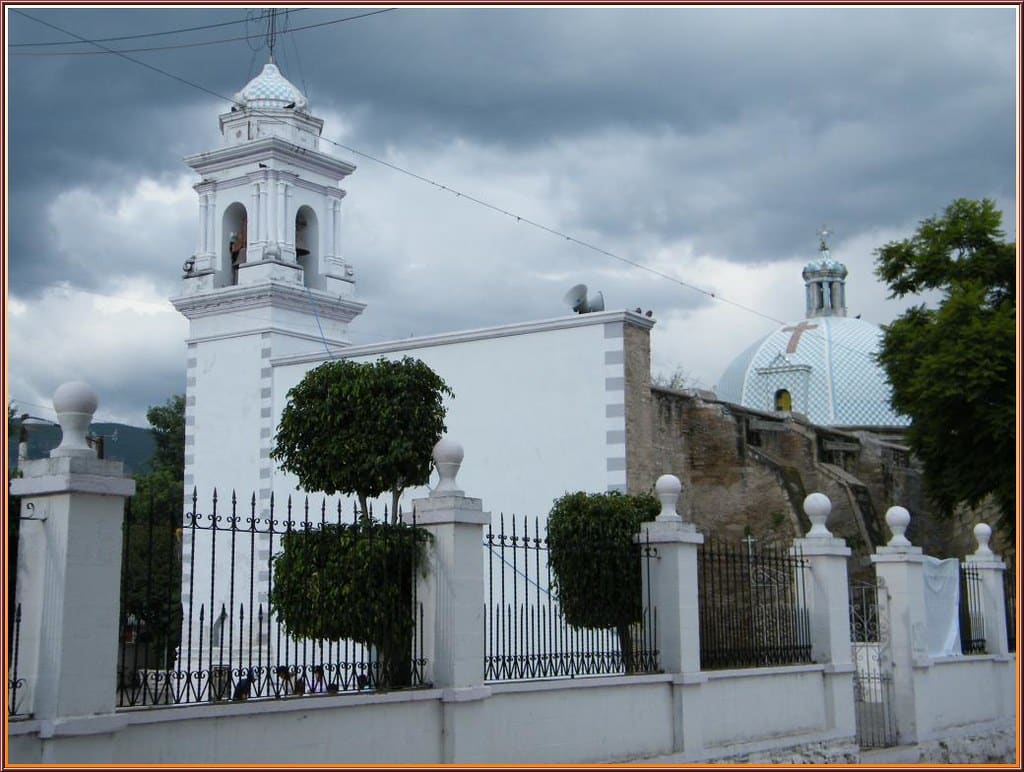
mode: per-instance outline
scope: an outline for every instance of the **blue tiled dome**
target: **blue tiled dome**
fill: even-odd
[[[718,397],[726,401],[765,411],[790,410],[807,416],[812,423],[823,426],[852,427],[906,427],[910,419],[896,413],[890,405],[891,390],[882,367],[875,360],[883,331],[875,324],[846,316],[845,286],[846,266],[831,258],[823,241],[819,258],[810,262],[802,271],[806,286],[807,318],[798,323],[786,325],[750,346],[727,367],[717,388]]]
[[[765,411],[775,410],[777,391],[786,389],[792,398],[792,411],[805,414],[812,423],[825,426],[845,426],[900,427],[909,425],[909,420],[893,411],[889,403],[890,389],[883,370],[873,359],[880,345],[881,328],[863,320],[832,316],[825,316],[787,325],[754,344],[735,359],[722,376],[717,392],[721,399]]]
[[[244,108],[261,109],[273,108],[281,109],[291,105],[297,111],[304,112],[308,107],[308,100],[295,86],[282,76],[277,67],[272,63],[267,63],[259,75],[254,78],[235,95],[235,102]]]

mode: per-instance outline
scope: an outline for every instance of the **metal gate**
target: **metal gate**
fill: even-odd
[[[894,692],[889,632],[890,628],[888,593],[883,581],[877,578],[874,582],[850,582],[850,616],[852,655],[856,668],[854,680],[854,692],[857,738],[861,748],[889,747],[897,744],[895,717],[893,712]]]

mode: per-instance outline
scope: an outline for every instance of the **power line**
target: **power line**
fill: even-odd
[[[98,51],[23,52],[10,52],[14,56],[52,57],[57,56],[89,56],[113,54],[118,55],[199,47],[260,38],[265,37],[266,33],[262,33],[207,41],[128,49],[110,49],[103,46],[98,46],[104,50]],[[339,24],[343,22],[355,20],[395,10],[395,8],[387,8],[324,22],[284,30],[278,34],[291,33]],[[17,13],[35,21],[45,24],[41,20],[17,10]],[[80,42],[89,44],[98,45],[97,41],[79,38]],[[80,37],[50,24],[47,25],[76,37]]]
[[[246,18],[232,21],[223,22],[149,33],[141,33],[103,38],[97,38],[94,42],[112,42],[150,37],[157,37],[224,27],[247,23],[250,19]],[[9,48],[34,47],[45,47],[63,45],[69,45],[68,41],[49,41],[45,42],[15,43],[9,44]],[[296,9],[291,12],[300,12],[307,9]]]
[[[613,252],[536,221],[443,184],[400,166],[342,143],[320,136],[322,141],[391,169],[493,211],[587,249],[629,265],[726,304],[760,317],[775,324],[784,325],[786,321],[692,284],[669,274]],[[246,106],[231,98],[150,64],[128,56],[123,52],[108,48],[74,33],[19,11],[15,12],[84,42],[95,45],[103,50],[208,94],[241,107]],[[251,113],[278,123],[283,123],[278,116],[247,107]],[[332,23],[359,18],[392,9],[383,10],[337,20]],[[839,344],[851,351],[869,357],[870,353]],[[822,335],[810,329],[807,334],[811,336]],[[323,25],[309,25],[304,28],[295,28],[293,31]]]

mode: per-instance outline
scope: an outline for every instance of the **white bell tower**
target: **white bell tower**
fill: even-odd
[[[353,270],[342,255],[341,206],[345,193],[339,183],[356,168],[323,152],[319,144],[323,121],[309,113],[307,98],[270,63],[234,97],[232,108],[220,116],[222,147],[187,157],[185,161],[202,179],[194,186],[199,198],[198,249],[185,264],[182,291],[171,303],[190,321],[187,354],[185,466],[186,510],[191,510],[192,491],[198,491],[197,512],[209,514],[215,488],[218,494],[217,516],[230,516],[232,491],[238,494],[237,517],[268,516],[274,468],[269,453],[284,395],[275,392],[273,359],[283,356],[331,351],[348,346],[347,326],[366,306],[355,299]],[[195,546],[196,586],[192,589],[205,604],[205,635],[220,635],[211,625],[225,602],[230,607],[227,576],[220,567],[213,577],[205,538]],[[258,587],[268,564],[270,545],[262,543],[248,569],[249,558],[234,564],[247,586],[249,568],[255,572]],[[266,652],[267,640],[244,642]],[[267,612],[266,598],[251,599]]]

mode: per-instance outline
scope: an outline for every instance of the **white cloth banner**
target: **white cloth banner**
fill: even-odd
[[[929,556],[924,556],[923,570],[926,619],[926,643],[929,656],[936,657],[958,655],[962,654],[959,631],[959,560],[955,558],[942,560]]]

